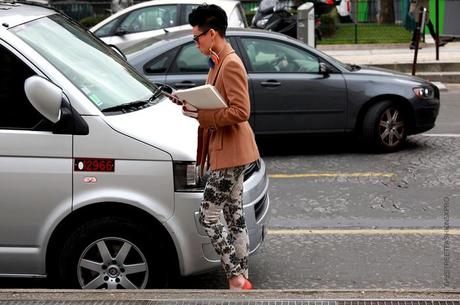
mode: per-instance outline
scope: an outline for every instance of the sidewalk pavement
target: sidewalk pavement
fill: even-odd
[[[414,50],[409,50],[409,43],[405,44],[396,44],[378,45],[374,44],[348,45],[318,45],[316,48],[339,60],[348,63],[362,65],[402,64],[412,64],[414,57]],[[421,43],[422,48],[418,52],[418,63],[460,63],[460,42],[450,42],[446,45],[439,48],[439,61],[436,61],[436,49],[433,43],[425,44]]]
[[[367,65],[399,71],[411,75],[415,51],[409,49],[409,44],[360,44],[352,45],[318,45],[316,48],[345,63],[361,65]],[[445,83],[460,83],[460,42],[450,42],[443,47],[439,47],[439,60],[436,60],[436,49],[434,43],[427,41],[429,43],[421,43],[422,48],[418,52],[416,70],[416,76],[423,78],[436,84],[441,91],[447,90]]]
[[[0,290],[0,304],[4,305],[14,304],[18,305],[41,304],[56,304],[63,305],[76,304],[80,305],[121,304],[177,304],[212,305],[216,304],[223,305],[311,305],[437,305],[460,305],[460,291],[446,290],[437,291],[427,290],[398,290],[394,291],[382,290],[361,290],[355,291],[339,290],[255,290],[243,292],[224,290],[100,290],[59,290],[27,289],[23,290],[11,289]]]

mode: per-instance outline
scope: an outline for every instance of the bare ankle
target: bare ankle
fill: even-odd
[[[241,289],[243,286],[245,282],[245,279],[243,275],[237,275],[239,276],[234,276],[230,278],[229,279],[229,288],[232,289]]]

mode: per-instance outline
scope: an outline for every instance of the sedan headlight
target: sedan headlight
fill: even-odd
[[[202,192],[204,189],[205,179],[201,178],[199,174],[199,168],[197,167],[195,162],[173,162],[174,180],[174,187],[176,192]]]
[[[434,89],[431,87],[425,86],[427,87],[419,87],[413,88],[414,93],[418,98],[423,99],[433,99],[434,97]]]

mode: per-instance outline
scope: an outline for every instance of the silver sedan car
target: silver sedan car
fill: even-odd
[[[184,29],[192,29],[188,22],[188,16],[193,9],[204,2],[200,0],[154,0],[139,3],[118,12],[102,21],[90,29],[94,34],[110,45],[114,45],[121,49],[124,49],[136,43],[151,37],[157,36],[167,32],[172,32]],[[242,5],[239,1],[233,0],[207,0],[207,4],[215,4],[221,7],[227,13],[229,25],[233,27],[247,27],[247,22]]]

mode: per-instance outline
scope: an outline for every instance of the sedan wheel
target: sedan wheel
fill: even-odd
[[[365,139],[372,147],[384,152],[391,152],[399,150],[404,144],[406,140],[408,123],[404,113],[396,103],[389,101],[383,101],[376,104],[370,108],[365,117],[363,123],[363,134]]]
[[[403,139],[405,132],[405,123],[402,116],[400,112],[397,108],[393,107],[389,107],[382,115],[380,120],[379,127],[379,132],[380,138],[383,143],[389,147],[398,146]]]

